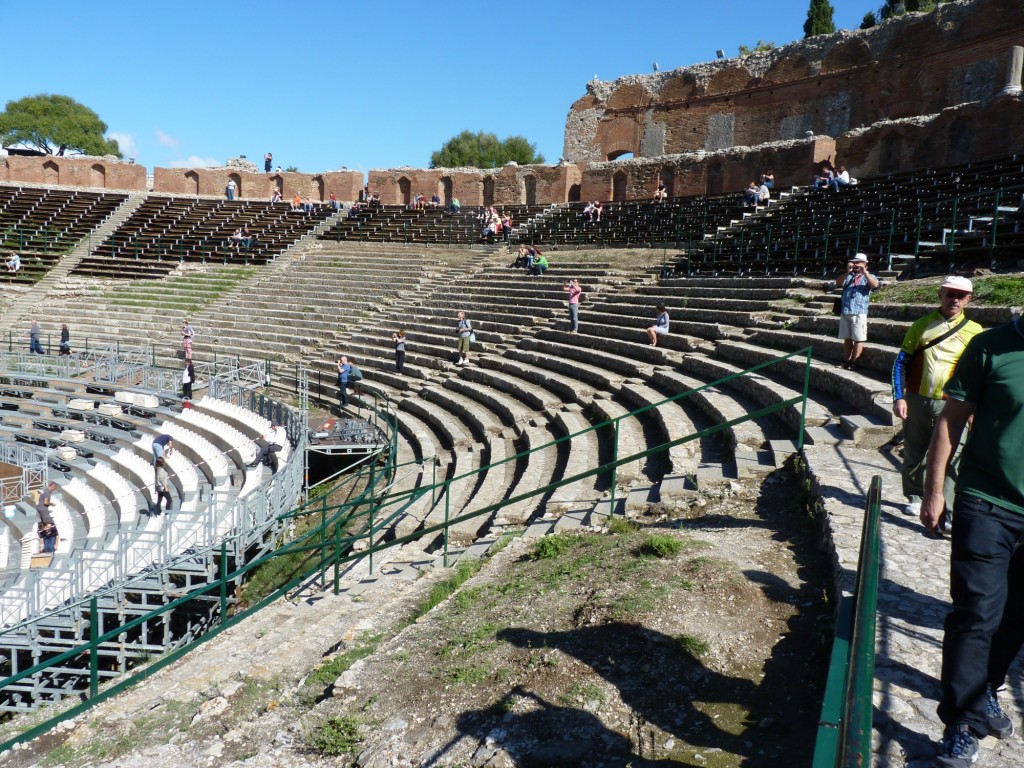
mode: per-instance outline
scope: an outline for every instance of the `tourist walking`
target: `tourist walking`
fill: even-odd
[[[183,398],[185,400],[193,400],[193,386],[195,379],[195,372],[193,364],[191,360],[187,360],[181,377]]]
[[[41,327],[36,319],[32,319],[30,323],[30,346],[29,353],[45,354],[45,351],[41,343]]]
[[[475,336],[471,322],[467,319],[464,310],[457,313],[457,323],[455,331],[458,337],[457,348],[459,358],[456,365],[468,365],[470,356],[471,344]]]
[[[193,339],[195,335],[195,331],[190,322],[189,318],[185,318],[182,323],[181,329],[182,341],[184,353],[184,359],[191,362],[193,351]]]
[[[952,608],[945,618],[938,713],[945,727],[941,753],[932,764],[941,768],[966,768],[978,760],[979,740],[989,734],[1004,740],[1013,734],[1013,724],[999,705],[997,695],[1024,640],[1024,500],[1024,464],[1021,460],[1021,447],[1024,443],[1024,322],[1019,319],[976,335],[968,344],[943,391],[948,399],[936,423],[929,450],[920,521],[930,530],[937,531],[945,505],[943,492],[946,469],[968,421],[974,419],[962,453],[956,487],[950,556],[950,589]]]
[[[903,420],[903,454],[902,477],[903,492],[908,500],[903,513],[917,517],[920,513],[927,451],[937,418],[945,403],[943,389],[970,339],[983,330],[979,324],[966,318],[964,311],[972,297],[973,285],[969,279],[950,275],[939,288],[939,308],[914,322],[908,330],[892,369],[893,414]],[[947,479],[947,497],[950,507],[952,502],[951,490],[956,477],[954,469],[957,463],[958,445]]]

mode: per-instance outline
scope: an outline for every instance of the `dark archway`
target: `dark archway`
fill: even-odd
[[[946,163],[952,165],[962,164],[970,161],[971,157],[972,140],[974,132],[972,119],[966,116],[962,116],[955,119],[950,126],[949,130]]]
[[[624,171],[617,171],[613,177],[612,201],[617,202],[623,202],[627,199],[628,177]]]
[[[486,176],[483,181],[483,206],[490,206],[494,204],[494,188],[495,184],[493,176]]]
[[[524,178],[524,185],[525,203],[529,206],[533,206],[537,204],[537,181],[536,177],[532,175],[529,175]]]
[[[90,186],[101,188],[105,188],[105,168],[103,165],[96,163],[91,166],[90,171]]]
[[[55,185],[59,184],[59,167],[57,163],[51,160],[43,164],[43,183]]]
[[[721,163],[714,163],[707,169],[706,194],[714,195],[723,193],[724,177],[724,171]]]
[[[446,207],[450,206],[453,198],[453,181],[451,177],[446,176],[441,178],[442,196],[443,202]]]
[[[659,180],[664,186],[667,195],[670,199],[675,196],[674,190],[675,174],[674,168],[670,167],[662,167],[659,176]]]
[[[283,195],[283,178],[279,175],[274,175],[271,179],[272,188],[276,188],[279,194]]]
[[[233,180],[235,184],[235,198],[239,199],[243,196],[243,192],[242,181],[240,175],[236,173],[231,173],[233,174],[229,174],[229,180]]]
[[[322,202],[326,200],[325,189],[325,184],[324,180],[322,176],[315,176],[314,179],[318,195],[318,200]]]
[[[408,207],[411,203],[411,181],[407,178],[403,176],[398,180],[400,204]]]
[[[882,173],[891,173],[898,172],[902,165],[903,137],[898,134],[890,134],[882,139],[879,146],[879,171]]]
[[[200,182],[199,175],[196,171],[189,171],[185,173],[185,179],[191,188],[190,191],[193,194],[198,195]]]
[[[581,199],[581,184],[574,184],[569,187],[568,196],[568,202],[579,202]]]

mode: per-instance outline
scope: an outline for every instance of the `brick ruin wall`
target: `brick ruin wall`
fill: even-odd
[[[54,186],[66,186],[135,191],[146,191],[146,170],[144,166],[123,162],[113,157],[80,157],[54,156],[38,157],[7,155],[0,158],[0,181],[11,183],[21,183]]]
[[[815,164],[825,157],[846,164],[856,176],[949,164],[1020,151],[1019,131],[1005,118],[1016,113],[1015,98],[1001,97],[1011,46],[1024,43],[1024,13],[1018,0],[973,0],[942,5],[934,14],[909,14],[864,31],[842,31],[741,58],[716,61],[666,72],[622,77],[613,82],[591,81],[586,94],[571,107],[566,123],[564,157],[584,167],[582,195],[586,198],[646,197],[653,193],[660,171],[676,195],[741,189],[766,168],[774,168],[778,184],[805,184]],[[629,153],[637,159],[609,165],[608,161]],[[821,151],[834,138],[837,156]]]
[[[339,201],[355,201],[363,185],[363,174],[358,171],[339,171],[311,174],[292,172],[262,173],[230,168],[199,168],[193,169],[156,167],[153,173],[153,191],[182,195],[200,195],[225,196],[228,180],[235,180],[235,197],[241,199],[253,198],[269,200],[276,187],[286,199],[291,199],[296,193],[303,197],[308,196],[315,201],[327,201],[332,191]]]
[[[423,194],[428,201],[435,193],[446,204],[456,197],[463,206],[518,204],[552,204],[578,198],[582,171],[574,164],[547,165],[519,165],[510,163],[499,169],[458,168],[454,169],[424,169],[404,168],[370,171],[368,182],[371,190],[379,193],[384,204],[409,204],[415,194]]]

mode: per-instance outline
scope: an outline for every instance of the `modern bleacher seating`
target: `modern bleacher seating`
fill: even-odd
[[[162,277],[182,262],[247,263],[264,264],[334,214],[329,205],[315,205],[312,213],[291,210],[287,204],[260,202],[151,196],[145,200],[117,230],[74,270],[76,275],[111,277]],[[247,228],[255,239],[250,245],[238,244],[230,238],[240,228]]]

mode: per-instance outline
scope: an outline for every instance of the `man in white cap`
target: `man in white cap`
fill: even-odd
[[[964,311],[972,296],[973,286],[969,279],[958,276],[948,276],[938,290],[940,303],[938,309],[913,323],[906,334],[892,369],[893,414],[903,420],[904,436],[902,478],[903,491],[908,500],[903,513],[916,516],[920,514],[927,452],[936,421],[946,401],[943,390],[970,339],[982,331],[982,326],[966,317]],[[948,497],[951,506],[955,472],[949,471],[947,478]],[[952,461],[955,468],[959,446]]]
[[[842,288],[840,321],[838,337],[844,341],[844,359],[842,365],[844,369],[855,370],[858,366],[858,361],[862,353],[867,336],[867,316],[871,290],[877,289],[880,284],[879,280],[867,270],[868,257],[862,253],[858,253],[846,264],[846,272],[836,277],[836,286]]]

